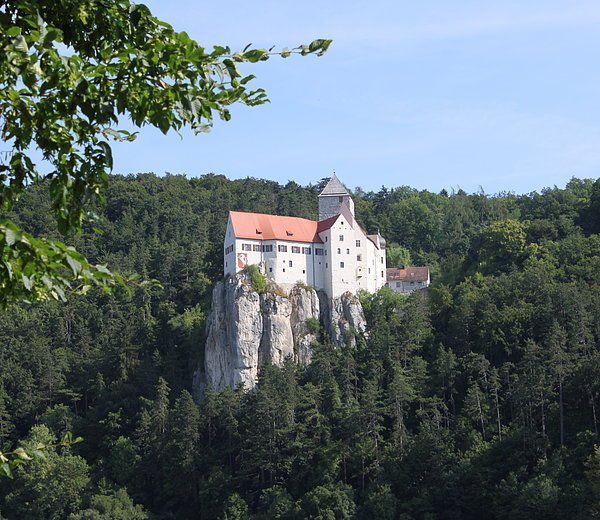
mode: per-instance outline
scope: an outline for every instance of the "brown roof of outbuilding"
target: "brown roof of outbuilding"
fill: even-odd
[[[408,281],[423,282],[428,280],[429,276],[429,267],[406,267],[404,268],[387,268],[387,281]]]

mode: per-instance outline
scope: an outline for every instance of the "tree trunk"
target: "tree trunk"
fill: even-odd
[[[595,399],[592,391],[590,389],[589,392],[590,402],[591,404],[593,417],[594,431],[598,435],[597,419],[595,403]]]
[[[484,420],[481,403],[480,400],[479,389],[477,385],[476,386],[476,390],[477,402],[479,413],[483,439],[485,442],[486,438],[486,434],[485,429]]]
[[[499,387],[495,386],[494,391],[495,402],[496,408],[497,423],[498,429],[498,435],[500,440],[502,439],[501,428],[501,420],[499,403],[498,388]]]
[[[559,379],[559,413],[560,419],[559,417],[560,423],[560,444],[562,448],[564,445],[564,420],[563,397],[563,386],[562,375]]]

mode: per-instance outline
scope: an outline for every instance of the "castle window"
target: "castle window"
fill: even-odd
[[[328,238],[326,235],[325,237],[325,242],[329,241],[328,240]]]
[[[306,272],[307,271],[303,270],[303,274],[306,274]]]
[[[273,245],[263,245],[262,248],[263,252],[273,252]]]
[[[325,249],[324,252],[325,256],[327,256],[327,249]]]
[[[356,240],[356,247],[360,247],[361,246],[361,242],[360,240]]]
[[[358,262],[362,261],[362,255],[360,254],[358,255],[357,256],[357,261],[360,261]]]
[[[397,281],[396,283],[396,287],[398,288],[401,287],[401,282]]]
[[[259,252],[261,248],[260,245],[256,244],[254,244],[253,247],[253,251],[258,252]]]
[[[243,243],[242,246],[242,251],[251,251],[251,244],[245,243]]]
[[[344,197],[340,196],[339,195],[338,200],[340,203],[343,202],[343,198]]]
[[[302,249],[302,253],[305,254],[309,254],[310,256],[311,252],[311,248],[309,247],[303,247]]]
[[[346,250],[346,254],[350,254],[350,250],[348,247]]]
[[[328,263],[326,263],[325,266],[325,268],[328,268]]]
[[[289,267],[292,267],[293,265],[293,263],[290,259],[289,263]]]
[[[344,241],[344,235],[339,235],[339,241]]]
[[[321,248],[315,248],[315,255],[318,256],[323,256],[323,249]]]
[[[269,273],[270,271],[272,274],[273,269],[271,266],[269,269]]]
[[[368,268],[368,274],[371,274],[371,268]]]
[[[345,266],[344,262],[340,262],[340,268],[344,268]]]
[[[282,271],[285,272],[286,271],[284,267]]]
[[[384,273],[382,270],[381,272],[381,276],[383,279],[384,275]],[[412,281],[411,283],[413,283]]]
[[[291,249],[292,253],[300,253],[301,251],[301,250],[299,246],[292,246]]]
[[[287,252],[287,245],[278,245],[278,252]]]
[[[380,258],[382,265],[384,263],[384,259],[382,256],[381,259]]]
[[[341,254],[341,248],[337,248],[337,253],[340,254]]]

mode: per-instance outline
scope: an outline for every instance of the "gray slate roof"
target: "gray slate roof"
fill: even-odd
[[[348,191],[335,174],[330,178],[328,183],[320,194],[319,196],[332,196],[349,195]]]

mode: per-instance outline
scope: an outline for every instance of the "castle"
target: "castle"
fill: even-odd
[[[385,241],[379,233],[370,235],[360,227],[355,218],[354,203],[349,193],[334,174],[318,197],[319,221],[314,221],[302,218],[254,213],[230,211],[224,243],[224,275],[235,274],[249,265],[257,265],[263,274],[285,289],[289,289],[298,282],[323,290],[331,298],[336,298],[348,291],[355,294],[361,289],[374,293],[386,284],[386,262]]]

